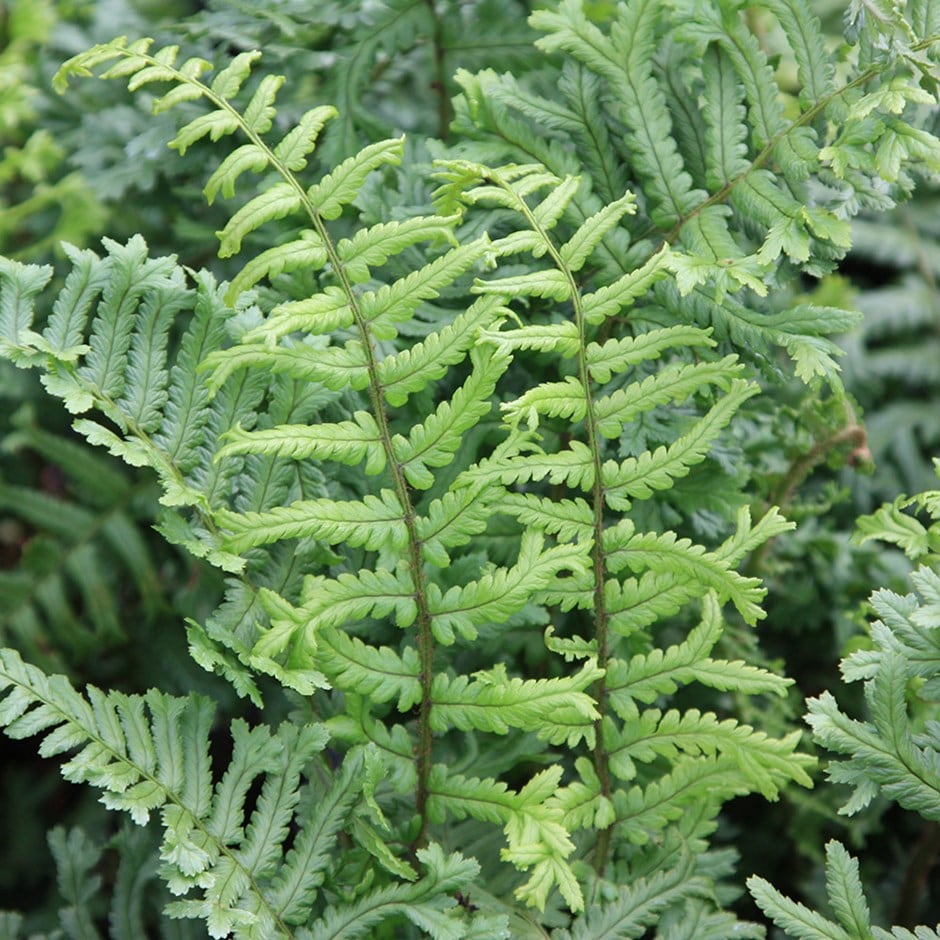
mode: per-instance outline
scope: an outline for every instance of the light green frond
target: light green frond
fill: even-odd
[[[306,459],[332,460],[352,466],[366,460],[366,473],[379,473],[384,468],[386,456],[382,447],[379,429],[372,415],[364,411],[354,413],[353,420],[330,424],[312,425],[285,425],[280,427],[255,431],[245,431],[236,427],[225,433],[226,443],[218,452],[218,460],[232,455],[251,453],[278,456],[299,460]]]
[[[594,479],[594,467],[590,450],[581,441],[571,441],[567,449],[554,454],[534,453],[516,456],[500,456],[484,459],[466,473],[470,480],[485,481],[499,481],[505,484],[539,481],[547,478],[551,484],[564,484],[584,490],[590,489]]]
[[[505,350],[528,349],[546,352],[556,350],[566,357],[577,355],[579,338],[576,324],[569,320],[560,323],[542,324],[530,324],[518,329],[496,331],[486,330],[481,333],[481,338]]]
[[[630,192],[620,198],[608,204],[583,223],[559,249],[560,257],[570,271],[580,271],[597,246],[612,228],[618,224],[624,215],[636,213],[635,196]]]
[[[399,627],[409,627],[416,615],[413,582],[406,568],[402,566],[395,571],[362,569],[358,574],[344,573],[334,578],[323,576],[308,576],[305,581],[300,605],[287,611],[283,601],[276,606],[272,628],[261,636],[254,651],[257,655],[277,656],[291,643],[306,643],[312,651],[315,647],[316,632],[321,626],[340,627],[352,621],[370,616],[384,617],[394,612]]]
[[[361,316],[370,326],[371,332],[379,339],[392,339],[396,334],[393,324],[409,319],[422,301],[431,300],[437,297],[441,289],[449,285],[484,256],[490,242],[484,237],[452,249],[419,269],[377,290],[364,293],[358,299],[358,306]]]
[[[317,234],[305,229],[299,238],[266,250],[252,258],[231,281],[226,297],[229,302],[234,302],[240,294],[251,288],[264,279],[271,279],[284,272],[290,272],[300,269],[314,271],[321,269],[326,263],[328,255],[326,248]],[[231,242],[230,237],[223,231],[219,257],[225,257],[238,252],[240,245],[230,252]],[[282,216],[279,209],[276,217]]]
[[[669,251],[665,248],[658,252],[638,268],[624,275],[616,281],[593,292],[582,294],[581,301],[584,318],[590,325],[598,325],[619,314],[622,309],[633,304],[635,300],[647,294],[653,285],[667,276],[669,268]]]
[[[592,342],[587,345],[585,356],[592,378],[601,384],[610,381],[611,376],[625,371],[630,366],[658,358],[663,351],[670,348],[688,346],[714,346],[715,342],[710,337],[709,331],[687,326],[677,326],[654,330],[638,335],[606,340],[603,344]]]
[[[814,761],[807,756],[793,754],[799,739],[799,731],[782,739],[774,739],[732,719],[719,719],[716,715],[693,709],[683,712],[674,709],[664,713],[655,708],[641,712],[635,719],[625,723],[620,730],[605,729],[611,761],[611,771],[623,780],[633,780],[637,774],[634,762],[650,763],[661,756],[673,762],[679,754],[704,755],[727,754],[733,758],[752,786],[768,799],[777,799],[781,785],[794,779],[806,787],[813,785],[804,767]]]
[[[472,680],[464,675],[452,679],[441,673],[434,679],[431,698],[433,703],[431,724],[436,731],[445,731],[453,727],[464,731],[472,729],[505,735],[513,728],[534,732],[540,737],[553,743],[574,747],[583,740],[593,741],[593,723],[599,716],[592,698],[584,691],[603,675],[591,660],[577,672],[561,678],[532,680],[508,677],[504,668],[497,667],[489,671],[476,673]]]
[[[624,426],[645,412],[669,403],[680,402],[710,384],[727,391],[737,375],[743,370],[736,356],[729,356],[712,363],[704,362],[688,365],[668,365],[641,381],[596,398],[594,404],[594,417],[599,434],[609,438],[619,437]]]
[[[384,547],[395,550],[403,547],[407,538],[402,509],[393,491],[383,489],[377,496],[368,494],[360,501],[339,501],[327,499],[296,501],[287,506],[273,508],[267,512],[235,513],[222,511],[215,516],[219,525],[226,533],[225,542],[227,549],[240,554],[250,548],[282,539],[310,537],[332,544],[344,543],[377,551]]]
[[[348,158],[320,181],[308,189],[306,195],[309,202],[324,219],[336,219],[345,207],[353,201],[370,173],[381,166],[400,163],[403,146],[403,137],[376,142],[367,146],[354,156]]]
[[[602,474],[608,506],[616,510],[629,508],[631,498],[645,499],[655,491],[670,487],[674,479],[686,476],[691,467],[704,459],[713,441],[728,423],[742,403],[757,393],[758,387],[744,380],[734,380],[729,391],[691,430],[671,444],[643,454],[636,458],[629,458],[618,465],[611,461],[604,463]]]
[[[371,269],[385,263],[391,256],[402,252],[405,248],[423,241],[445,240],[454,244],[453,227],[459,219],[455,216],[444,218],[437,216],[419,216],[400,222],[383,223],[359,230],[352,238],[339,240],[336,247],[337,255],[343,263],[347,275],[353,283],[367,282],[371,275]]]
[[[274,374],[286,375],[303,382],[320,383],[327,388],[338,391],[347,388],[358,390],[367,387],[369,381],[367,356],[362,344],[355,340],[349,340],[341,346],[324,346],[312,342],[289,345],[271,346],[261,343],[244,343],[210,353],[199,367],[201,371],[211,370],[206,383],[215,392],[235,371],[253,369],[268,371]]]
[[[435,479],[428,467],[443,467],[451,462],[463,439],[463,435],[491,410],[491,396],[498,379],[508,366],[509,358],[484,346],[484,350],[474,350],[470,355],[473,371],[468,379],[422,423],[413,427],[407,439],[397,435],[391,443],[394,455],[409,483],[420,489],[426,489],[433,485]]]
[[[443,591],[435,585],[429,585],[428,597],[433,629],[439,643],[453,644],[455,631],[470,640],[476,638],[478,625],[490,622],[500,623],[525,606],[534,592],[546,587],[557,573],[563,570],[583,570],[587,565],[586,549],[590,546],[564,544],[543,548],[541,537],[531,532],[522,537],[518,562],[511,568],[497,568],[475,581]]]
[[[443,567],[450,563],[446,549],[465,545],[474,536],[484,531],[494,510],[487,487],[466,486],[455,490],[450,490],[438,499],[431,500],[424,515],[417,517],[415,524],[425,558]]]
[[[571,285],[564,273],[553,269],[547,269],[531,274],[524,274],[476,282],[473,287],[474,293],[497,294],[505,298],[530,296],[550,299],[560,302],[569,300],[571,296]]]
[[[572,910],[581,911],[585,905],[578,882],[566,860],[575,848],[561,822],[561,808],[549,804],[548,800],[557,789],[562,768],[551,767],[537,775],[516,794],[502,783],[490,779],[470,778],[448,773],[442,765],[435,765],[431,771],[429,808],[432,818],[442,821],[448,814],[462,819],[467,816],[503,825],[509,846],[502,852],[503,858],[525,871],[531,870],[529,881],[516,891],[516,896],[529,905],[543,907],[552,888],[557,886]]]
[[[499,510],[514,515],[524,526],[545,532],[566,541],[574,539],[586,540],[593,537],[594,516],[590,506],[585,500],[579,498],[554,500],[538,496],[532,493],[508,493],[500,500]]]
[[[378,379],[389,404],[395,407],[403,405],[410,395],[423,389],[430,383],[443,377],[449,367],[463,360],[468,352],[505,311],[496,298],[480,298],[450,323],[411,346],[382,359],[377,366]]]
[[[220,241],[219,256],[224,259],[240,253],[243,239],[269,221],[283,218],[302,207],[302,197],[290,182],[280,182],[274,184],[263,192],[253,198],[232,215],[222,231],[217,233]],[[309,246],[312,251],[315,247],[315,243]]]
[[[636,533],[628,520],[604,531],[603,542],[606,560],[610,570],[615,573],[626,568],[636,573],[647,569],[665,574],[681,572],[681,579],[698,583],[707,589],[715,590],[720,601],[731,600],[745,621],[752,624],[766,615],[759,605],[766,592],[759,578],[744,578],[713,553],[687,539],[679,538],[672,532],[658,533],[654,532]]]
[[[688,602],[701,592],[701,584],[687,582],[675,572],[659,572],[647,570],[638,578],[629,578],[622,581],[612,578],[605,581],[605,609],[610,617],[609,624],[612,631],[626,638],[663,618],[674,615]]]
[[[528,391],[519,398],[501,405],[509,424],[516,426],[524,420],[531,432],[539,427],[539,416],[568,419],[573,422],[579,422],[584,419],[587,409],[586,391],[577,377],[569,376],[562,382],[543,382]]]
[[[345,692],[354,692],[380,704],[397,698],[398,711],[406,712],[421,700],[422,693],[419,678],[419,665],[417,651],[412,647],[404,647],[400,655],[387,646],[376,648],[341,630],[322,627],[317,634],[318,647],[316,657],[317,664],[329,678],[333,687]]]

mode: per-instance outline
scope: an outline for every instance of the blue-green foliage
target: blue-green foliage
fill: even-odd
[[[71,268],[44,323],[37,313],[54,271],[5,259],[0,268],[0,356],[39,373],[90,443],[155,476],[161,493],[160,534],[226,574],[224,602],[187,631],[193,658],[260,708],[287,694],[295,721],[231,725],[232,752],[213,773],[206,699],[77,690],[4,652],[0,721],[15,738],[42,734],[41,754],[69,753],[64,775],[104,790],[102,801],[142,824],[160,811],[160,876],[176,896],[166,914],[205,921],[211,936],[311,938],[426,934],[447,940],[506,936],[548,908],[558,937],[639,936],[657,924],[665,937],[760,934],[725,911],[717,887],[730,865],[708,848],[723,803],[747,792],[774,799],[787,783],[811,784],[797,731],[770,733],[729,715],[728,698],[786,694],[788,679],[721,653],[725,624],[762,620],[763,585],[737,569],[761,544],[791,528],[774,506],[755,518],[726,458],[735,419],[761,393],[756,377],[779,375],[782,348],[805,383],[842,395],[831,335],[856,322],[846,311],[804,304],[775,309],[772,289],[797,273],[826,271],[849,245],[848,213],[875,185],[909,191],[902,167],[933,164],[932,141],[896,118],[897,98],[875,93],[893,81],[902,99],[924,97],[903,75],[927,62],[926,42],[905,20],[854,18],[862,50],[850,80],[840,84],[808,7],[797,0],[769,4],[793,48],[803,91],[788,115],[767,57],[732,3],[623,4],[606,31],[574,0],[530,17],[551,64],[562,58],[554,100],[509,76],[461,72],[456,130],[467,135],[430,169],[409,168],[435,205],[360,221],[377,189],[410,157],[401,136],[352,145],[350,116],[323,102],[286,119],[277,104],[284,78],[255,71],[261,53],[241,50],[217,73],[206,59],[146,40],[114,40],[72,58],[55,81],[98,72],[152,98],[155,114],[182,115],[170,147],[207,156],[206,200],[225,203],[218,237],[230,280],[151,254],[141,236],[67,253]],[[688,520],[683,488],[713,489],[713,537],[703,542]],[[349,89],[358,87],[365,51],[407,45],[402,32],[376,28],[350,58]],[[430,5],[394,2],[381,11],[408,33]],[[458,831],[479,848],[479,861],[448,851]],[[700,693],[692,706],[674,694],[694,685]]]

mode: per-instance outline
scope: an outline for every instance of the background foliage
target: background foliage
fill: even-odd
[[[128,96],[118,82],[79,82],[64,99],[51,91],[51,78],[65,58],[120,33],[176,43],[222,67],[241,51],[263,49],[258,73],[287,76],[277,102],[282,129],[294,125],[312,104],[335,104],[340,114],[317,155],[325,168],[388,136],[409,133],[403,165],[367,182],[356,198],[357,221],[340,218],[337,231],[415,216],[432,195],[427,171],[433,156],[495,164],[539,160],[560,178],[584,164],[597,188],[577,194],[575,215],[621,196],[638,156],[619,141],[577,137],[577,128],[599,126],[586,109],[604,100],[589,67],[534,54],[530,9],[552,4],[385,2],[166,3],[48,2],[4,3],[0,28],[0,125],[3,135],[0,248],[10,259],[57,264],[57,286],[67,270],[59,244],[96,245],[103,234],[121,243],[143,232],[152,258],[174,253],[185,266],[211,269],[219,280],[238,275],[239,259],[215,257],[215,232],[224,229],[233,207],[202,202],[206,151],[167,154],[180,120],[172,112],[150,115],[156,89]],[[699,687],[683,689],[676,703],[685,711],[718,707],[778,737],[793,728],[812,696],[814,713],[877,714],[883,660],[863,652],[893,645],[867,622],[885,618],[885,597],[867,604],[873,588],[907,595],[911,542],[861,542],[855,520],[902,494],[935,487],[940,381],[936,186],[925,174],[916,199],[892,209],[886,190],[865,190],[846,259],[816,231],[802,276],[791,251],[764,312],[771,315],[801,303],[862,312],[857,326],[840,337],[845,396],[799,380],[777,344],[757,335],[750,364],[762,377],[765,394],[746,404],[705,465],[669,495],[635,502],[631,515],[638,529],[669,530],[712,547],[731,535],[735,510],[747,502],[756,521],[773,504],[798,524],[751,551],[743,574],[765,580],[767,616],[756,633],[732,617],[721,640],[721,657],[774,668],[797,681],[783,700],[735,695],[729,703]],[[153,686],[170,695],[197,690],[217,703],[213,750],[224,762],[239,745],[217,729],[263,714],[225,681],[195,666],[187,651],[184,617],[205,624],[225,595],[225,575],[153,533],[161,491],[150,473],[122,467],[70,430],[70,419],[27,374],[0,359],[0,640],[46,671],[134,694]],[[791,936],[858,936],[840,913],[838,883],[855,898],[853,863],[833,838],[858,855],[874,921],[909,925],[938,922],[935,863],[940,846],[933,815],[879,781],[855,816],[836,815],[846,798],[838,786],[788,787],[777,804],[752,794],[726,804],[706,869],[674,876],[687,886],[704,876],[722,905],[746,921],[775,922]],[[31,744],[3,739],[0,783],[6,808],[0,840],[0,907],[22,911],[29,932],[141,937],[168,898],[156,871],[157,831],[116,824],[84,790],[66,786]],[[799,114],[802,63],[769,10],[753,8],[746,22],[777,73],[785,116]],[[510,615],[501,653],[512,671],[549,678],[557,668],[541,643],[539,599]],[[594,278],[640,263],[666,197],[640,162],[636,170],[649,201],[624,222],[632,243],[615,244]],[[710,402],[643,417],[619,442],[621,459],[669,444]],[[500,395],[507,403],[558,375],[548,347],[507,370]],[[508,236],[522,228],[506,205],[452,206],[470,229]],[[500,836],[468,822],[454,824],[448,850],[495,855]],[[681,81],[665,89],[679,142],[710,133],[689,111]],[[431,331],[440,310],[459,308],[464,284],[400,327],[409,344]],[[511,567],[516,531],[503,515],[487,532],[488,562]],[[308,708],[261,677],[268,726]],[[262,308],[310,293],[302,274],[287,274],[259,291]],[[643,331],[662,327],[682,304],[662,289],[635,318]],[[827,50],[840,49],[845,4],[816,3]],[[516,744],[517,787],[546,757],[524,733]],[[352,401],[345,392],[309,404],[326,420],[343,421]],[[918,746],[931,750],[931,694],[913,708]],[[659,48],[655,74],[683,76],[681,44]],[[484,557],[467,550],[443,590],[478,576]],[[418,392],[409,415],[425,414],[457,388],[456,378],[436,392]],[[349,884],[377,865],[403,862],[367,852],[350,859]],[[933,676],[900,664],[893,688],[912,693]],[[659,647],[680,641],[696,618],[682,614],[666,623]],[[914,125],[936,132],[936,108],[915,102],[904,114]],[[482,449],[497,441],[495,415],[472,432],[466,448]],[[458,664],[468,674],[491,663],[495,637],[485,644]],[[301,483],[321,498],[359,495],[315,476]],[[511,771],[484,741],[475,762],[497,776]],[[660,927],[678,937],[696,908],[678,906]],[[159,921],[162,936],[200,936],[199,923]],[[615,4],[585,3],[588,18],[607,31]],[[462,886],[471,874],[444,870],[455,862],[424,858],[425,866]],[[892,4],[851,4],[857,19],[894,15]],[[843,683],[838,663],[845,655],[872,692]],[[485,884],[492,895],[510,896],[514,883],[492,869]],[[752,872],[768,886],[754,904],[739,888]],[[549,443],[565,443],[557,413],[541,417]],[[352,825],[363,842],[382,827],[362,811]],[[416,248],[389,262],[396,277],[420,263]],[[526,318],[543,315],[551,303],[534,291],[525,301]],[[530,271],[530,261],[508,255],[501,278]],[[343,728],[342,708],[333,700],[316,718]],[[562,929],[566,918],[556,898],[541,923]],[[692,935],[722,937],[732,921],[714,920]],[[573,636],[578,608],[553,622],[562,636]],[[828,890],[836,921],[812,921]],[[639,854],[624,864],[655,871],[659,860]],[[929,608],[931,583],[923,572],[915,584]],[[0,935],[17,936],[16,916],[0,921]],[[528,916],[512,922],[513,936],[535,928]],[[591,936],[591,920],[572,926],[573,935]],[[356,775],[355,756],[346,758],[342,780]],[[482,182],[471,173],[459,180],[463,192]],[[784,894],[803,902],[801,911],[784,909]],[[835,749],[816,719],[818,743]],[[936,545],[915,560],[935,564]],[[714,187],[703,167],[695,185]],[[420,881],[408,904],[421,906]],[[249,232],[252,251],[266,243]],[[218,158],[235,147],[223,138]],[[473,886],[467,907],[483,897]],[[650,893],[669,898],[669,884]]]

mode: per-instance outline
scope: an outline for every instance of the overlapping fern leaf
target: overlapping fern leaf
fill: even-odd
[[[634,504],[671,488],[703,460],[740,405],[757,391],[734,356],[715,356],[708,331],[679,326],[603,341],[603,326],[661,279],[682,268],[668,249],[615,282],[586,291],[578,283],[579,273],[603,237],[633,205],[627,196],[615,201],[565,237],[558,234],[559,222],[580,187],[578,178],[557,178],[537,164],[494,169],[458,160],[441,164],[438,201],[497,207],[516,216],[518,228],[492,243],[497,254],[542,257],[530,273],[478,280],[473,289],[483,297],[552,301],[542,319],[485,331],[482,339],[507,354],[535,351],[556,361],[561,380],[540,383],[502,406],[509,435],[496,454],[464,472],[465,487],[496,480],[511,487],[497,507],[531,532],[581,550],[591,560],[581,571],[560,572],[535,594],[537,601],[571,614],[580,629],[565,636],[547,635],[548,646],[570,660],[595,657],[604,674],[594,688],[599,714],[586,754],[576,759],[577,781],[562,788],[554,798],[568,827],[600,833],[592,855],[597,874],[605,874],[613,856],[642,868],[642,853],[630,849],[656,841],[693,803],[712,817],[732,795],[757,789],[772,799],[790,779],[806,784],[809,759],[795,753],[799,733],[780,740],[714,713],[646,707],[693,680],[715,688],[782,694],[788,682],[753,666],[709,657],[722,629],[721,605],[729,602],[749,624],[763,617],[761,584],[735,571],[742,558],[764,540],[791,527],[773,510],[754,525],[746,508],[741,510],[733,536],[712,551],[668,531],[641,531],[631,518]],[[708,403],[701,414],[667,445],[616,461],[617,446],[633,423],[659,409],[698,400]],[[702,603],[702,620],[683,641],[664,649],[656,644],[652,628],[694,601]],[[650,362],[680,347],[696,351],[698,361],[678,357],[650,372]],[[665,762],[667,773],[651,773],[645,768]]]
[[[835,360],[841,353],[827,336],[848,330],[859,318],[848,311],[803,304],[787,307],[787,294],[776,291],[796,269],[815,275],[830,270],[851,244],[848,219],[863,207],[882,208],[909,195],[914,171],[937,172],[937,141],[913,114],[919,102],[935,98],[905,78],[910,72],[930,74],[937,50],[936,17],[930,2],[908,21],[894,7],[885,17],[858,15],[851,34],[855,62],[847,80],[836,80],[838,69],[809,3],[793,0],[761,4],[777,19],[796,67],[800,94],[787,104],[765,51],[739,7],[716,0],[662,4],[649,0],[620,5],[609,32],[592,22],[581,0],[565,0],[555,9],[537,11],[529,20],[543,35],[536,44],[548,53],[565,53],[556,71],[558,95],[538,95],[515,78],[490,71],[458,75],[464,94],[456,101],[458,128],[479,142],[462,144],[463,153],[481,162],[538,160],[557,176],[581,175],[582,183],[567,209],[571,220],[581,224],[628,189],[638,193],[637,210],[623,227],[606,232],[591,263],[622,275],[641,266],[665,244],[680,244],[689,254],[675,280],[664,281],[631,312],[631,321],[678,321],[713,328],[713,336],[765,369],[774,363],[779,349],[787,352],[800,378],[840,384]],[[745,293],[728,296],[741,285]]]
[[[126,812],[141,826],[158,813],[163,833],[159,851],[161,876],[176,897],[165,908],[170,917],[204,920],[211,937],[276,938],[365,937],[382,922],[404,918],[434,937],[457,939],[470,936],[506,936],[499,922],[482,916],[474,926],[452,895],[469,887],[479,868],[476,863],[432,844],[416,852],[425,872],[421,875],[389,852],[378,861],[395,867],[402,883],[376,887],[352,886],[345,900],[320,889],[335,866],[336,843],[342,832],[368,832],[383,819],[374,795],[376,753],[359,750],[348,753],[341,767],[334,768],[323,753],[329,737],[323,725],[283,724],[275,731],[238,720],[231,724],[232,756],[225,768],[213,767],[210,746],[214,707],[202,697],[176,698],[152,690],[143,696],[106,693],[90,685],[83,696],[62,676],[47,676],[8,649],[0,654],[0,722],[8,735],[18,739],[41,735],[40,753],[47,757],[69,755],[61,770],[66,779],[100,788],[105,806]],[[88,920],[88,911],[77,905],[73,917]]]

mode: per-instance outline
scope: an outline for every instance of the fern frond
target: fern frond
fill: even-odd
[[[360,501],[338,501],[326,499],[295,502],[288,506],[275,508],[265,513],[251,512],[237,514],[229,512],[219,513],[216,518],[227,532],[226,545],[231,551],[240,553],[252,547],[284,539],[310,536],[330,544],[344,543],[376,550],[387,547],[393,550],[402,549],[407,539],[402,509],[393,491],[384,489],[377,496],[367,495]]]
[[[695,876],[691,860],[687,857],[674,868],[659,872],[648,878],[640,878],[630,885],[621,888],[615,897],[602,905],[591,909],[573,922],[570,929],[556,932],[558,940],[599,940],[603,938],[641,937],[648,927],[655,924],[664,910],[687,899],[707,892],[706,880]]]
[[[563,49],[579,61],[608,80],[617,93],[619,116],[635,135],[631,155],[635,171],[643,182],[652,201],[651,218],[658,227],[669,230],[682,215],[704,198],[704,193],[693,189],[691,178],[684,167],[671,135],[671,124],[664,96],[652,76],[652,57],[655,50],[655,7],[641,3],[622,9],[609,39],[589,22],[577,0],[565,0],[556,12],[540,11],[531,17],[532,26],[548,34],[537,40],[537,45],[548,51]]]
[[[452,679],[440,674],[435,679],[432,691],[434,706],[431,725],[439,732],[454,727],[464,730],[476,729],[505,735],[512,727],[534,732],[553,743],[574,747],[583,739],[592,739],[594,721],[599,717],[592,699],[584,691],[602,676],[592,661],[578,672],[564,678],[535,680],[511,679],[499,668],[474,675],[474,682],[463,676]]]

